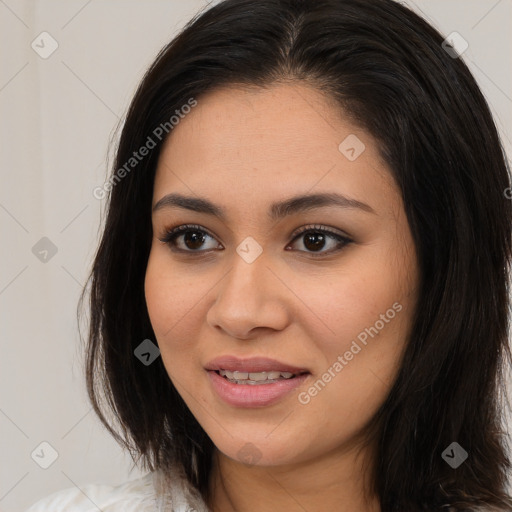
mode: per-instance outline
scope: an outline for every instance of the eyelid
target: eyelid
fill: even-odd
[[[324,232],[328,234],[337,235],[347,240],[351,240],[351,237],[347,233],[343,232],[336,228],[331,227],[326,225],[314,224],[306,225],[301,227],[294,230],[290,236],[294,240],[297,236],[309,231],[317,231]]]

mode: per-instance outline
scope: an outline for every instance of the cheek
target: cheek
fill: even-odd
[[[180,272],[177,264],[172,264],[166,247],[152,248],[148,262],[145,278],[145,297],[150,321],[160,350],[162,361],[170,377],[177,380],[174,384],[178,387],[183,378],[182,371],[193,363],[194,345],[193,340],[198,338],[194,333],[194,326],[201,325],[196,316],[200,314],[200,301],[205,292],[202,288],[208,289],[203,280],[194,279],[192,283],[185,272]]]
[[[403,265],[396,265],[397,256],[389,246],[374,247],[372,251],[368,250],[365,257],[346,257],[342,271],[333,272],[329,279],[329,285],[316,289],[309,280],[304,280],[301,290],[312,311],[317,312],[322,321],[311,322],[310,338],[316,345],[317,353],[321,355],[320,382],[303,397],[305,403],[311,398],[311,411],[319,415],[327,404],[337,407],[341,404],[344,415],[359,426],[368,421],[385,399],[394,382],[408,337],[410,322],[414,308],[414,274],[408,271],[414,260],[403,260]],[[315,330],[316,325],[322,325],[322,330]],[[337,419],[332,418],[328,421],[336,424]],[[323,395],[317,399],[315,393]],[[325,386],[329,391],[321,391]]]
[[[349,349],[351,341],[359,335],[364,338],[366,330],[372,328],[377,323],[377,330],[387,333],[392,330],[397,333],[402,330],[402,322],[409,310],[410,299],[405,293],[409,287],[400,271],[385,260],[377,250],[372,258],[346,258],[343,267],[321,276],[316,280],[310,276],[300,279],[296,286],[300,291],[300,297],[304,297],[310,312],[308,313],[311,339],[318,339],[321,333],[321,344],[329,351],[343,351]],[[402,306],[393,308],[395,302]]]
[[[175,338],[182,326],[190,322],[200,309],[201,300],[206,294],[211,285],[207,279],[201,279],[191,274],[189,269],[180,269],[179,265],[172,263],[166,247],[153,247],[149,257],[145,278],[145,296],[148,311],[155,335],[162,341],[168,338]]]

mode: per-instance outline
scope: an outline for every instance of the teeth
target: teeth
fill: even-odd
[[[247,372],[235,371],[233,372],[225,370],[219,370],[219,374],[229,380],[234,382],[247,384],[266,383],[272,383],[282,378],[287,379],[293,378],[294,374],[289,372],[281,372],[277,371],[265,372]]]
[[[265,372],[260,372],[256,373],[249,373],[249,379],[255,381],[260,381],[267,380],[267,373]]]

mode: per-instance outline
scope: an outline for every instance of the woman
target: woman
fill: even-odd
[[[470,72],[444,37],[406,7],[389,0],[225,0],[197,17],[158,55],[135,94],[121,134],[113,174],[98,194],[109,192],[108,216],[91,274],[87,375],[88,392],[98,416],[118,441],[151,472],[145,477],[116,488],[99,487],[62,491],[33,506],[30,510],[88,510],[92,502],[102,510],[293,511],[345,510],[361,512],[510,510],[512,502],[506,491],[506,472],[510,467],[502,425],[501,374],[509,348],[507,342],[511,204],[503,195],[510,183],[504,156],[489,109]]]

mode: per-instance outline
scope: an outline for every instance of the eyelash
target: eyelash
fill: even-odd
[[[175,240],[181,235],[189,231],[202,233],[214,238],[214,236],[202,227],[198,225],[186,224],[171,228],[165,230],[163,238],[159,238],[160,241],[168,245],[172,251],[177,252],[186,253],[195,256],[200,256],[216,249],[204,250],[190,250],[178,249],[175,244]],[[315,257],[320,257],[332,254],[341,251],[347,245],[354,241],[345,236],[341,235],[322,226],[316,225],[312,225],[301,228],[292,234],[292,243],[301,236],[310,233],[322,233],[334,239],[341,245],[334,249],[324,252],[298,251],[304,252]]]

